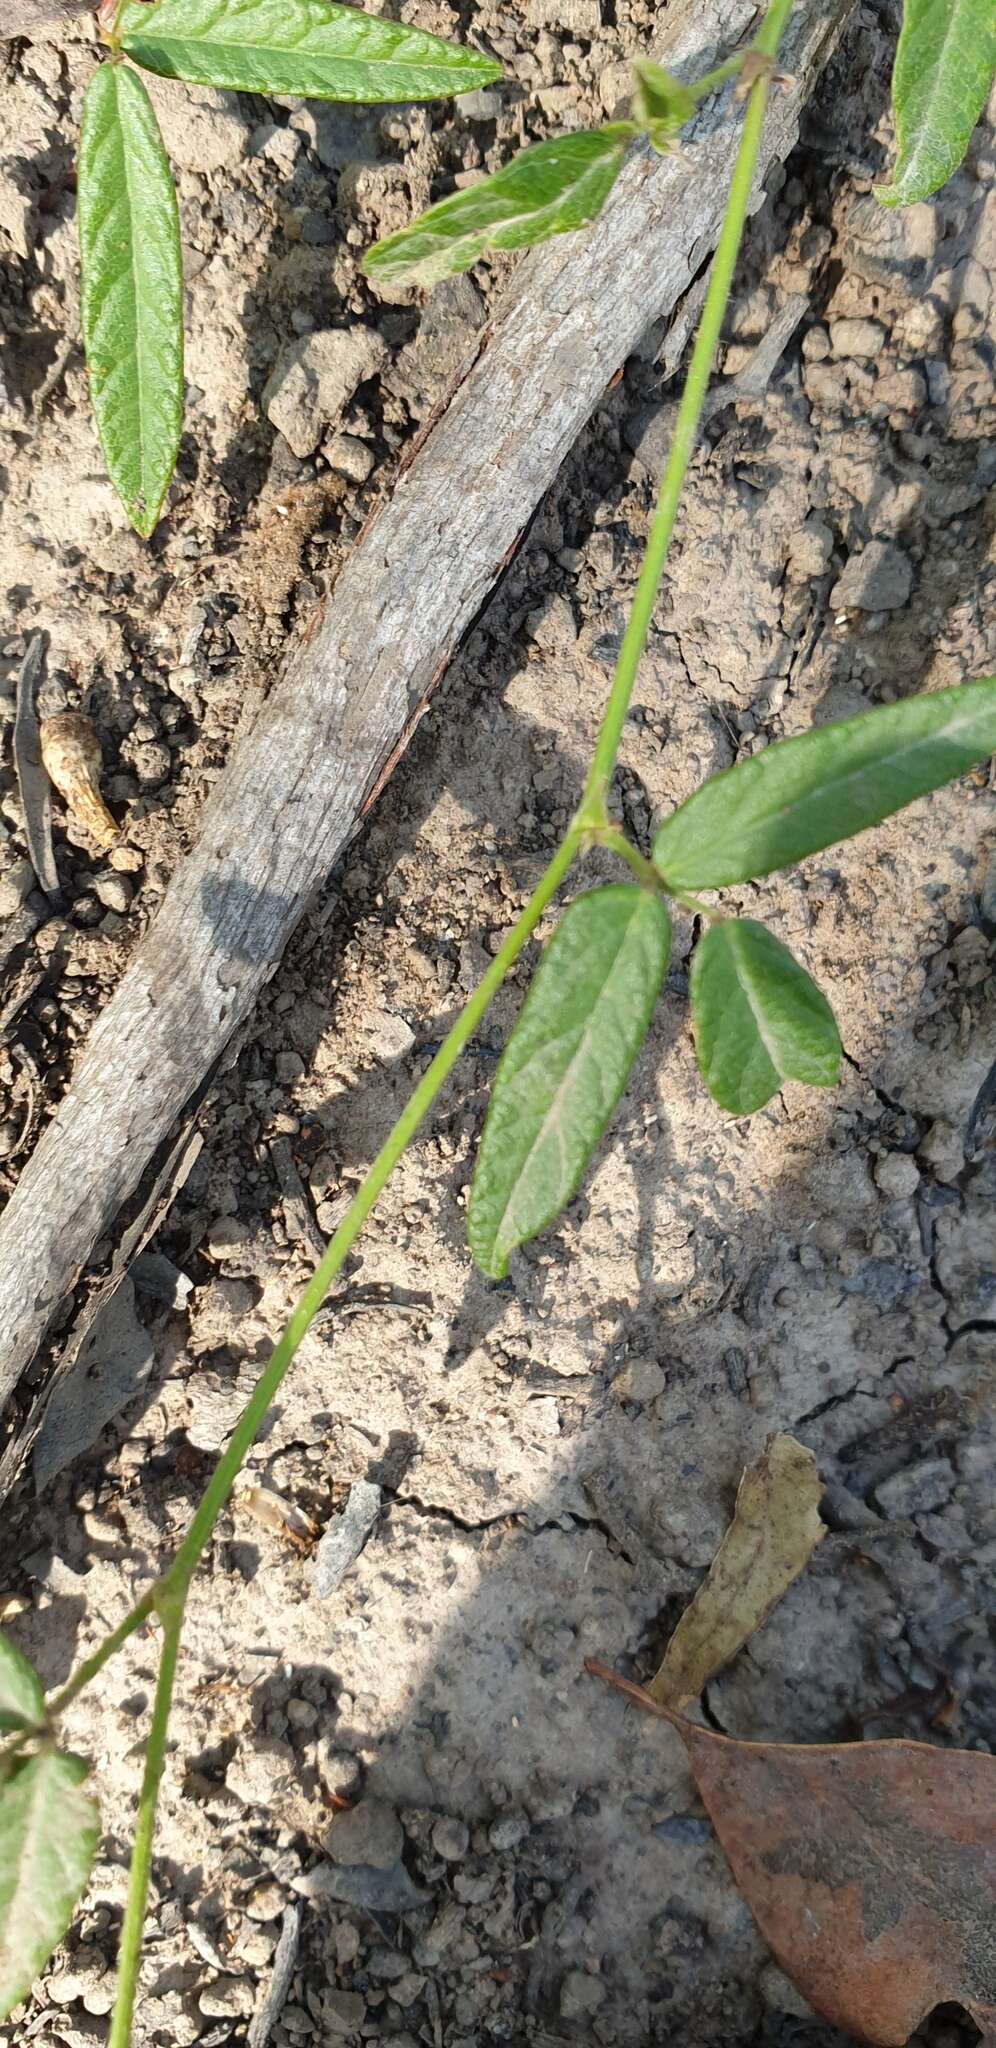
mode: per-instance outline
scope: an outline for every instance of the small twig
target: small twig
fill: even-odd
[[[297,1955],[300,1933],[301,1909],[296,1903],[286,1906],[269,1979],[261,1990],[248,2032],[247,2048],[265,2048],[274,2027],[279,2019],[292,1979]]]
[[[284,1216],[289,1235],[315,1262],[321,1258],[325,1249],[325,1241],[314,1219],[304,1186],[295,1164],[289,1139],[281,1134],[270,1143],[269,1150],[281,1191]]]
[[[13,743],[14,762],[20,792],[28,853],[40,885],[55,905],[62,899],[52,842],[51,821],[51,783],[42,765],[36,691],[43,672],[45,649],[44,635],[39,632],[32,635],[18,675]]]
[[[622,1693],[635,1704],[655,1717],[662,1719],[674,1728],[680,1728],[683,1718],[680,1714],[662,1704],[640,1685],[623,1677],[596,1658],[586,1658],[584,1668],[592,1676],[598,1678]]]
[[[59,385],[74,354],[78,352],[78,344],[74,338],[63,342],[42,382],[33,395],[33,409],[37,413]]]

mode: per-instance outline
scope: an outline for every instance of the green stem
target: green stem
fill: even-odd
[[[585,834],[586,842],[604,847],[625,862],[643,886],[676,902],[708,922],[721,921],[725,913],[705,904],[689,892],[671,888],[656,868],[637,848],[620,828],[610,824],[589,828]]]
[[[608,703],[577,816],[578,822],[592,827],[605,823],[605,800],[674,529],[680,496],[696,439],[699,420],[728,301],[753,185],[769,89],[769,77],[763,73],[751,87],[724,217],[639,577],[615,670]],[[773,58],[792,0],[774,0],[753,46],[759,54]]]
[[[163,1622],[163,1645],[145,1762],[119,1959],[119,1986],[108,2048],[129,2048],[152,1858],[156,1812],[187,1592],[193,1573],[266,1414],[303,1339],[384,1186],[553,897],[582,844],[593,839],[612,848],[647,885],[660,888],[660,877],[607,818],[605,800],[668,549],[732,280],[756,166],[769,84],[767,72],[752,83],[726,211],[652,527],[593,760],[578,813],[510,933],[427,1069],[367,1173],[292,1314],[237,1421],[171,1565],[52,1701],[49,1713],[55,1716],[94,1678],[124,1641],[156,1610]],[[791,0],[774,0],[753,47],[762,56],[774,57]]]
[[[163,1642],[146,1752],[130,1866],[128,1892],[118,1956],[118,1982],[108,2048],[129,2048],[147,1904],[159,1790],[165,1759],[168,1728],[183,1620],[183,1600],[159,1603],[163,1618]]]
[[[50,1720],[54,1720],[89,1683],[130,1636],[154,1612],[156,1604],[156,1585],[150,1586],[119,1625],[103,1640],[94,1653],[80,1664],[67,1683],[48,1704],[47,1712]]]
[[[148,1891],[158,1793],[164,1760],[169,1715],[187,1591],[198,1561],[260,1427],[299,1346],[385,1184],[561,883],[578,849],[579,835],[572,829],[558,847],[522,913],[423,1076],[373,1162],[289,1320],[236,1423],[171,1565],[51,1705],[53,1713],[69,1701],[150,1612],[157,1610],[163,1618],[164,1639],[145,1762],[119,1958],[118,1990],[108,2048],[129,2048]]]
[[[662,876],[652,864],[637,848],[621,829],[610,824],[592,828],[586,835],[588,842],[603,847],[625,862],[644,887],[664,896],[670,895]]]
[[[570,831],[558,848],[520,916],[424,1074],[367,1173],[292,1314],[235,1427],[161,1586],[184,1591],[248,1452],[298,1348],[384,1186],[536,926],[568,870],[579,844],[578,835]]]

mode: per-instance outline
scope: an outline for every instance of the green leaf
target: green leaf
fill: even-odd
[[[633,109],[635,119],[647,133],[653,147],[659,151],[666,151],[695,110],[696,96],[651,58],[634,60],[633,66],[636,82]]]
[[[136,74],[121,65],[101,64],[92,76],[84,101],[78,172],[78,223],[82,269],[82,322],[93,407],[109,475],[135,529],[145,538],[153,531],[175,465],[183,416],[183,289],[176,193],[149,96]]]
[[[407,280],[429,285],[468,269],[487,248],[510,250],[525,248],[588,224],[598,214],[619,172],[633,129],[623,122],[597,131],[585,131],[542,143],[516,155],[502,170],[431,207],[409,226],[379,241],[366,253],[363,268],[374,279]]]
[[[922,795],[959,776],[996,750],[996,676],[871,710],[778,743],[710,779],[667,819],[656,836],[653,862],[674,889],[711,888],[761,877],[874,825]]]
[[[161,0],[151,7],[142,0],[127,0],[120,17],[123,47],[135,61],[153,72],[194,83],[257,92],[350,102],[387,102],[419,100],[462,93],[489,84],[501,75],[498,66],[475,50],[455,46],[409,25],[365,14],[358,7],[323,4],[323,0]]]
[[[8,1636],[0,1634],[0,1732],[34,1727],[44,1719],[44,1696],[38,1677],[28,1660]]]
[[[758,921],[729,919],[711,926],[694,950],[690,979],[692,1015],[698,1065],[711,1095],[726,1109],[739,1117],[763,1107],[786,1078],[825,1088],[836,1085],[841,1047],[833,1014],[821,991],[780,941]]]
[[[569,1201],[622,1093],[645,1033],[665,972],[670,944],[670,919],[660,897],[626,884],[601,888],[582,896],[569,906],[543,954],[498,1068],[474,1176],[468,1214],[468,1242],[477,1265],[493,1279],[505,1275],[509,1252],[541,1231]]]
[[[79,1758],[49,1750],[16,1762],[0,1784],[0,2019],[7,2015],[26,1995],[36,1975],[64,1933],[88,1876],[99,1837],[99,1813],[94,1799],[81,1788],[89,1767]]]
[[[892,97],[899,154],[891,183],[875,188],[878,199],[886,206],[907,205],[924,199],[941,187],[959,166],[986,100],[996,65],[996,10],[992,0],[904,0],[903,20],[892,79]]]

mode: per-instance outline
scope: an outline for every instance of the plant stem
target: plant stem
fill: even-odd
[[[54,1720],[89,1683],[130,1636],[156,1609],[156,1587],[153,1583],[120,1623],[99,1645],[95,1652],[81,1663],[67,1683],[48,1704],[47,1712],[50,1720]]]
[[[727,206],[652,526],[593,759],[577,814],[515,924],[414,1091],[363,1180],[287,1324],[235,1425],[172,1563],[53,1700],[48,1713],[57,1715],[99,1672],[118,1648],[155,1611],[162,1617],[163,1643],[142,1783],[119,1958],[119,1982],[108,2048],[129,2048],[151,1868],[156,1812],[186,1600],[191,1578],[265,1416],[304,1337],[388,1179],[534,930],[582,845],[593,840],[617,852],[646,886],[662,887],[654,868],[607,818],[605,800],[672,533],[729,294],[752,189],[769,86],[767,69],[751,85]],[[760,56],[773,59],[792,0],[774,0],[752,47]],[[708,909],[683,896],[679,899],[709,916]]]
[[[586,836],[589,842],[603,847],[625,862],[639,882],[646,888],[664,896],[671,894],[659,872],[637,848],[621,829],[610,824],[592,828]]]
[[[119,1982],[108,2048],[129,2048],[143,1929],[146,1911],[158,1793],[164,1763],[168,1723],[187,1592],[198,1561],[259,1429],[300,1344],[386,1182],[485,1013],[487,1007],[535,929],[577,852],[580,836],[571,829],[557,849],[517,921],[427,1069],[364,1178],[299,1301],[241,1413],[170,1566],[51,1704],[53,1713],[75,1696],[153,1609],[163,1616],[163,1644],[145,1761],[119,1957]]]
[[[159,1787],[165,1760],[168,1727],[184,1612],[183,1599],[160,1603],[163,1616],[163,1643],[146,1752],[130,1866],[128,1892],[118,1957],[118,1982],[108,2048],[129,2048],[147,1904]]]
[[[159,1585],[184,1592],[213,1527],[291,1361],[384,1186],[544,912],[568,870],[578,846],[578,836],[570,831],[554,854],[523,911],[424,1074],[374,1160],[292,1314],[235,1427],[173,1561]]]
[[[724,216],[648,540],[601,727],[577,817],[577,823],[595,827],[605,822],[605,801],[674,528],[680,496],[695,443],[699,419],[724,318],[751,195],[769,89],[769,76],[763,72],[751,87]],[[762,56],[774,57],[792,0],[774,0],[752,47]]]

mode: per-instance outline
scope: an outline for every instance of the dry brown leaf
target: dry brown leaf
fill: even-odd
[[[710,1679],[738,1653],[804,1567],[826,1532],[817,1512],[822,1490],[813,1453],[787,1434],[772,1436],[761,1455],[745,1471],[738,1490],[734,1518],[705,1579],[677,1625],[649,1692],[658,1703],[678,1707],[699,1695]]]
[[[958,2002],[987,2035],[996,2025],[996,1758],[984,1753],[944,1750],[906,1741],[800,1746],[735,1742],[689,1722],[628,1681],[590,1660],[587,1667],[676,1728],[740,1892],[781,1966],[807,2001],[833,2025],[881,2048],[899,2048],[938,2003]]]

